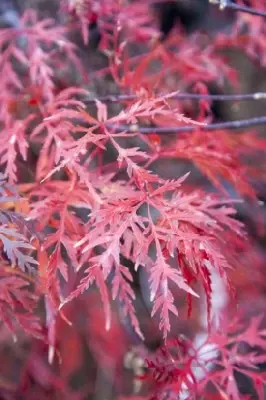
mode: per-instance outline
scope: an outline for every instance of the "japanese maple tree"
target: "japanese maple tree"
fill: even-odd
[[[58,9],[55,15],[29,8],[26,2],[17,24],[0,29],[0,163],[1,167],[0,184],[0,298],[1,338],[0,397],[4,399],[85,399],[97,394],[99,398],[142,399],[229,399],[264,398],[265,328],[264,252],[256,238],[262,236],[264,227],[263,188],[266,177],[266,136],[255,128],[266,124],[266,115],[239,120],[218,120],[213,107],[222,102],[262,101],[266,96],[265,92],[241,93],[238,71],[230,64],[226,51],[241,51],[256,67],[265,68],[265,1],[206,1],[206,12],[218,17],[227,11],[234,17],[227,28],[209,32],[199,27],[189,34],[178,19],[167,37],[159,31],[157,2],[164,8],[168,1],[76,0],[50,1]],[[250,389],[241,391],[241,380],[237,374],[247,377]],[[101,392],[103,380],[111,393]],[[253,231],[249,232],[247,221],[253,222]],[[213,85],[217,86],[218,94],[210,92]],[[133,347],[136,352],[136,359],[130,354]],[[90,354],[85,358],[84,347]]]

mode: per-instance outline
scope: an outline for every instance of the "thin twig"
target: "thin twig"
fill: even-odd
[[[145,134],[153,133],[162,134],[174,134],[188,132],[192,132],[197,130],[210,131],[229,129],[239,129],[241,128],[246,129],[252,127],[261,125],[266,124],[266,116],[258,117],[247,119],[233,121],[229,121],[199,126],[194,125],[186,126],[180,126],[158,127],[141,127],[137,125],[122,125],[116,126],[109,124],[107,125],[116,131],[120,131],[137,132]]]
[[[262,17],[266,18],[266,12],[261,10],[260,10],[245,6],[241,6],[231,2],[230,0],[209,0],[209,2],[215,4],[219,5],[221,9],[230,9],[236,11],[247,13],[253,15]]]
[[[214,94],[216,95],[189,93],[179,93],[175,95],[171,96],[171,99],[182,100],[198,100],[221,101],[238,101],[257,100],[261,100],[266,99],[266,92],[254,92],[256,93],[240,94],[230,94],[224,95]],[[97,100],[103,103],[121,103],[127,101],[132,101],[137,99],[140,97],[137,95],[131,94],[127,94],[121,95],[117,94],[115,95],[109,95],[96,98],[92,99],[85,99],[84,102],[86,104],[93,104]],[[163,96],[162,94],[158,94],[158,96]]]

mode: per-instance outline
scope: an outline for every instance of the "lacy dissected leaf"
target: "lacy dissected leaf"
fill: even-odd
[[[245,393],[242,393],[237,381],[236,372],[251,379],[256,398],[263,399],[264,395],[263,387],[266,379],[265,373],[259,368],[259,364],[265,361],[266,332],[262,327],[262,316],[253,317],[250,322],[245,322],[239,315],[231,321],[224,321],[218,330],[214,329],[205,339],[201,340],[197,345],[185,337],[181,337],[176,340],[167,340],[161,348],[147,358],[147,373],[144,378],[150,378],[155,384],[153,399],[163,399],[167,392],[171,398],[184,399],[200,398],[209,392],[209,385],[211,384],[213,398],[239,400],[245,400]]]
[[[165,393],[169,393],[169,398],[186,399],[186,400],[194,398],[193,396],[197,394],[197,378],[196,371],[194,371],[194,364],[197,359],[197,355],[193,346],[193,343],[185,338],[181,337],[175,340],[167,340],[164,345],[159,348],[154,354],[149,355],[146,361],[147,372],[141,379],[149,379],[153,384],[153,393],[151,398],[158,400],[164,397]]]
[[[234,236],[243,238],[243,228],[241,223],[233,219],[235,211],[218,199],[207,196],[200,192],[185,195],[179,190],[185,177],[175,180],[156,183],[156,178],[150,174],[150,183],[146,180],[148,176],[138,177],[143,180],[141,187],[142,191],[129,189],[130,196],[126,198],[118,198],[106,197],[96,209],[92,208],[89,220],[86,226],[87,234],[75,245],[82,248],[82,253],[80,259],[80,265],[89,265],[86,269],[86,274],[81,283],[65,301],[69,301],[83,292],[94,282],[101,288],[104,304],[108,299],[106,285],[110,280],[114,297],[118,297],[122,303],[125,314],[129,315],[134,328],[139,330],[131,305],[134,297],[129,285],[132,280],[132,274],[125,265],[121,265],[120,254],[129,259],[137,266],[141,265],[146,268],[150,278],[151,300],[153,304],[152,315],[160,311],[160,326],[166,336],[170,329],[169,312],[178,314],[171,288],[173,284],[190,295],[197,295],[187,283],[193,281],[201,281],[208,300],[209,316],[212,290],[212,283],[211,272],[216,270],[228,284],[226,270],[231,267],[229,260],[234,251]],[[227,245],[227,237],[228,233],[232,244],[227,257],[224,251]],[[107,315],[109,306],[105,303]],[[118,190],[123,187],[117,186]]]
[[[48,19],[39,20],[36,12],[29,9],[21,16],[19,28],[10,28],[1,30],[0,45],[1,51],[0,66],[1,74],[5,77],[1,81],[1,94],[0,101],[1,107],[1,112],[7,117],[3,102],[6,95],[10,96],[12,92],[9,88],[12,88],[15,95],[15,90],[22,90],[23,84],[20,74],[18,72],[18,65],[28,71],[30,83],[37,86],[42,89],[42,101],[52,100],[54,95],[54,85],[55,72],[58,65],[64,66],[64,56],[67,56],[68,60],[79,68],[81,64],[75,53],[75,45],[70,42],[66,37],[66,28],[62,26],[56,26],[54,19]],[[22,47],[18,39],[23,35],[28,39]]]
[[[75,243],[84,235],[84,223],[87,218],[91,208],[92,198],[84,186],[79,186],[77,181],[73,177],[72,181],[61,182],[57,181],[53,182],[48,182],[36,187],[33,185],[29,193],[36,201],[31,204],[31,210],[28,216],[28,219],[35,222],[37,230],[45,235],[40,251],[38,253],[38,259],[40,263],[40,276],[41,284],[46,295],[50,296],[54,305],[58,305],[58,300],[60,295],[59,272],[66,282],[68,280],[69,270],[73,271],[77,271],[79,265],[77,249],[75,247]]]
[[[81,64],[75,54],[75,46],[66,37],[66,28],[56,25],[54,20],[46,19],[39,21],[36,12],[28,9],[21,17],[19,27],[1,30],[0,43],[1,54],[0,59],[0,70],[2,78],[0,85],[0,112],[1,134],[0,143],[1,147],[0,154],[0,164],[5,171],[5,175],[11,183],[17,182],[19,175],[18,162],[28,162],[29,134],[29,123],[39,117],[39,113],[46,114],[44,104],[51,102],[55,96],[55,80],[59,65],[64,66],[66,56],[68,67],[72,62],[79,68]],[[35,94],[31,95],[32,88],[35,88]],[[65,96],[60,96],[62,102]],[[23,79],[27,74],[27,80]],[[30,167],[24,164],[26,168]]]
[[[9,183],[7,181],[4,175],[0,174],[0,225],[3,229],[2,233],[6,236],[9,235],[22,241],[26,243],[30,243],[35,237],[39,239],[39,236],[35,229],[34,224],[26,219],[26,215],[23,211],[27,211],[27,204],[19,195],[16,187]],[[3,239],[5,244],[8,248],[12,247],[10,242],[8,245],[8,237]],[[11,253],[9,259],[14,261],[14,253],[12,257]],[[33,249],[33,247],[22,246],[19,247],[24,247],[29,249]],[[18,247],[17,244],[14,239],[14,247]],[[20,257],[20,262],[23,263],[22,259]],[[26,262],[26,259],[23,261]]]
[[[34,248],[31,244],[26,241],[24,235],[17,232],[13,229],[8,228],[4,226],[0,226],[0,241],[2,242],[3,250],[7,256],[7,257],[13,266],[18,265],[23,271],[27,270],[31,270],[35,266],[39,263],[30,255],[27,253],[34,250]]]
[[[38,171],[45,167],[48,173],[43,179],[47,179],[63,168],[67,168],[75,172],[95,196],[95,201],[101,202],[88,176],[88,169],[95,173],[95,161],[106,156],[107,144],[111,144],[117,153],[117,164],[120,169],[126,168],[129,178],[133,176],[136,182],[139,174],[151,174],[139,164],[146,162],[150,159],[150,155],[139,147],[133,146],[122,147],[120,140],[124,138],[135,137],[138,126],[128,133],[128,127],[125,123],[135,125],[143,120],[155,123],[159,118],[167,120],[168,124],[191,124],[202,125],[202,123],[187,118],[170,105],[170,100],[177,92],[159,96],[148,94],[141,95],[127,107],[114,116],[110,117],[108,107],[102,102],[95,100],[97,112],[97,119],[88,112],[84,110],[85,106],[81,101],[71,99],[70,95],[86,94],[74,89],[64,95],[64,101],[55,100],[48,111],[49,115],[36,128],[31,135],[33,139],[46,132],[47,132],[41,152],[41,156],[38,165]],[[74,139],[76,132],[82,137]],[[81,125],[76,124],[76,120],[82,121]],[[83,161],[87,154],[85,166]],[[44,175],[38,172],[38,176]]]
[[[171,148],[163,150],[159,152],[160,156],[167,157],[179,157],[184,159],[188,159],[195,164],[208,179],[220,190],[225,192],[224,183],[227,182],[233,185],[241,195],[248,196],[253,199],[256,199],[256,195],[251,183],[251,179],[254,174],[251,167],[245,163],[244,156],[249,156],[253,152],[253,157],[259,151],[265,151],[265,147],[264,143],[253,135],[245,134],[235,137],[230,132],[220,131],[214,133],[204,132],[199,130],[195,132],[181,135],[171,144]],[[259,177],[259,170],[255,173]]]
[[[0,144],[1,148],[0,153],[0,164],[5,167],[5,176],[9,179],[10,183],[16,183],[17,179],[17,157],[20,155],[25,162],[27,157],[28,142],[25,135],[29,121],[31,118],[25,118],[23,121],[19,120],[13,122],[11,126],[7,127],[1,131],[1,135]]]
[[[0,173],[0,203],[2,207],[3,203],[15,201],[17,201],[19,198],[18,192],[15,186],[7,182],[4,174]]]
[[[39,298],[29,287],[30,282],[15,274],[8,274],[3,268],[0,272],[0,318],[12,332],[15,334],[19,325],[21,327],[27,332],[42,339],[44,334],[39,317],[35,313]]]
[[[236,73],[223,59],[215,50],[211,45],[205,49],[206,42],[200,40],[184,40],[184,35],[180,33],[176,32],[169,40],[166,46],[155,46],[142,57],[131,60],[126,52],[121,51],[119,55],[123,62],[113,62],[111,66],[112,73],[119,87],[128,91],[138,91],[144,88],[151,92],[158,87],[165,93],[176,89],[177,80],[177,76],[181,77],[181,83],[182,87],[186,87],[199,81],[223,83],[225,77],[235,84]],[[155,63],[158,67],[154,68]]]
[[[258,399],[264,399],[264,386],[266,382],[266,373],[259,369],[259,364],[266,361],[265,351],[266,349],[266,331],[262,326],[263,316],[257,316],[251,318],[250,322],[246,322],[242,319],[237,317],[232,321],[223,324],[223,329],[210,335],[207,340],[207,345],[215,345],[218,351],[219,357],[215,360],[211,360],[212,365],[210,373],[204,376],[200,383],[200,390],[204,389],[208,382],[212,383],[219,393],[222,393],[233,400],[238,400],[243,399],[244,393],[241,393],[241,389],[238,385],[235,373],[239,373],[251,379],[254,390]]]
[[[79,116],[76,108],[84,108],[84,103],[77,98],[85,95],[86,91],[80,88],[72,87],[60,91],[58,95],[54,96],[53,101],[50,101],[45,107],[45,118],[31,131],[31,140],[35,143],[41,146],[40,153],[38,159],[36,171],[36,178],[38,182],[48,176],[52,175],[51,172],[55,166],[62,158],[66,157],[66,152],[75,147],[75,142],[72,134],[75,129],[74,125],[69,121],[72,119]],[[64,114],[68,119],[63,119]],[[74,159],[74,154],[72,154],[72,158]]]

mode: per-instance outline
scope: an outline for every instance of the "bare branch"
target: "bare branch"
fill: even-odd
[[[229,129],[245,129],[257,126],[266,124],[266,116],[261,116],[263,117],[258,117],[247,119],[233,121],[229,121],[218,123],[216,123],[200,126],[193,125],[189,126],[180,126],[158,127],[141,127],[137,125],[122,125],[116,126],[109,124],[107,125],[116,131],[127,131],[132,133],[135,132],[139,132],[145,134],[153,133],[162,134],[174,134],[188,132],[192,132],[196,130],[211,131]]]
[[[247,13],[253,15],[262,17],[266,18],[266,12],[264,11],[255,9],[250,7],[237,5],[238,4],[233,3],[229,0],[209,0],[210,3],[219,5],[220,9],[226,9],[224,8],[235,10],[233,11],[237,11]]]
[[[256,93],[240,94],[227,94],[219,95],[221,94],[210,95],[191,93],[179,93],[171,97],[171,99],[182,100],[194,100],[225,101],[236,101],[259,100],[266,100],[266,92],[254,92]],[[113,95],[109,95],[101,97],[90,99],[85,99],[84,102],[86,104],[93,104],[96,100],[100,101],[104,103],[120,103],[128,101],[132,101],[136,100],[140,96],[132,94],[133,95],[127,94],[122,95],[118,94]],[[162,94],[158,94],[158,96],[162,96]]]

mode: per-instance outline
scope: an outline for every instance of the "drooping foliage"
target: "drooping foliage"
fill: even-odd
[[[119,395],[123,396],[123,358],[133,342],[140,343],[142,361],[146,359],[147,381],[153,388],[140,398],[199,398],[244,399],[235,376],[237,372],[251,378],[255,395],[262,399],[265,376],[257,367],[265,361],[264,324],[262,317],[254,317],[246,323],[252,312],[248,309],[243,313],[240,293],[243,286],[247,292],[256,286],[255,295],[261,301],[263,289],[263,255],[237,214],[246,203],[262,221],[261,190],[265,177],[265,138],[246,122],[216,121],[209,86],[215,83],[221,91],[227,84],[236,92],[241,89],[238,74],[221,51],[236,48],[263,68],[265,54],[263,37],[265,26],[256,15],[238,12],[231,28],[210,34],[198,29],[188,35],[178,24],[166,39],[161,42],[152,2],[61,0],[56,18],[47,18],[26,7],[18,26],[0,30],[0,166],[0,243],[1,249],[0,296],[1,339],[5,345],[7,330],[32,349],[25,373],[16,387],[0,383],[3,392],[14,399],[24,391],[27,400],[35,389],[40,399],[59,394],[65,398],[83,398],[93,391],[90,382],[77,392],[70,386],[71,375],[82,363],[81,335],[86,342],[97,365],[108,370],[104,379],[112,379]],[[149,352],[145,346],[152,328],[164,344],[157,354]],[[86,57],[96,28],[100,41],[91,58]],[[186,323],[185,314],[191,322],[190,335],[182,336],[176,326]],[[265,11],[265,2],[249,1],[249,6]],[[225,301],[220,309],[215,308],[216,291]],[[92,62],[94,56],[104,57],[104,67]],[[71,362],[67,361],[67,345],[74,346]],[[42,372],[43,382],[31,371],[33,365]],[[256,102],[265,97],[261,92],[249,96]],[[74,43],[76,33],[82,36],[83,44]],[[196,340],[199,334],[205,335],[200,346]],[[98,92],[96,82],[107,87]],[[264,226],[255,219],[255,229]],[[81,324],[75,306],[84,320]],[[114,342],[121,340],[121,350]],[[212,348],[211,357],[204,357]],[[244,7],[244,2],[233,3]]]

